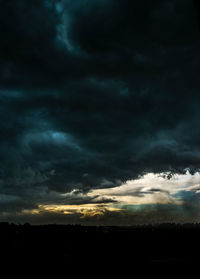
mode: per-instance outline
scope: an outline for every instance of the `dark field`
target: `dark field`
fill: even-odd
[[[1,254],[1,266],[3,267],[7,264],[22,271],[26,268],[35,268],[41,267],[49,272],[54,269],[77,272],[91,271],[91,267],[95,269],[97,273],[108,271],[115,274],[124,270],[124,272],[139,270],[147,272],[151,268],[155,268],[160,267],[167,271],[171,267],[182,270],[187,267],[193,269],[199,265],[200,237],[200,225],[195,225],[187,224],[183,225],[167,224],[155,226],[113,227],[86,227],[77,225],[73,226],[69,225],[56,225],[32,226],[28,224],[22,225],[18,225],[3,223],[0,226]]]

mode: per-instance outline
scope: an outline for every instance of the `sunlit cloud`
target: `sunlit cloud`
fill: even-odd
[[[107,199],[111,198],[119,203],[128,204],[180,204],[183,202],[181,200],[177,199],[174,195],[180,191],[187,191],[194,190],[196,191],[200,189],[200,174],[198,173],[192,175],[188,172],[185,174],[177,174],[168,179],[166,174],[162,173],[158,175],[157,174],[149,173],[145,175],[140,179],[127,181],[126,183],[118,187],[91,190],[88,194],[90,196],[96,196]]]
[[[76,188],[69,192],[65,193],[61,193],[54,191],[50,192],[44,191],[42,196],[37,196],[38,202],[35,206],[16,211],[14,217],[20,220],[29,220],[29,218],[33,218],[32,220],[37,223],[37,220],[43,220],[42,218],[49,220],[57,220],[62,217],[61,222],[71,223],[76,222],[83,224],[90,222],[94,222],[104,224],[125,224],[163,222],[179,222],[198,221],[200,218],[199,214],[200,204],[200,173],[192,175],[188,172],[184,174],[177,174],[168,179],[168,173],[155,174],[151,173],[146,174],[139,179],[131,180],[117,187],[92,189],[87,192],[80,191],[80,189]],[[13,210],[2,212],[2,218],[8,219],[12,217]],[[10,201],[11,207],[13,207],[17,201]]]
[[[100,204],[102,205],[97,204],[93,204],[75,205],[56,205],[52,204],[50,205],[40,205],[39,204],[38,209],[27,210],[23,210],[20,214],[42,214],[46,213],[63,214],[69,215],[76,214],[80,214],[80,218],[82,218],[90,216],[90,217],[98,215],[104,215],[105,211],[111,211],[109,212],[118,211],[122,211],[122,209],[113,208],[113,207],[108,204]]]
[[[178,193],[183,192],[187,193],[192,191],[194,194],[199,192],[200,188],[199,184],[200,180],[200,174],[198,173],[192,175],[187,171],[184,175],[177,174],[168,179],[164,173],[159,174],[148,173],[139,179],[127,181],[126,183],[118,187],[97,189],[93,189],[86,193],[84,193],[75,189],[68,193],[56,195],[56,203],[52,202],[51,204],[47,203],[39,204],[37,209],[29,209],[24,210],[19,214],[34,214],[53,213],[69,215],[80,214],[80,218],[91,216],[103,215],[107,212],[120,211],[124,208],[132,210],[138,207],[133,206],[152,205],[183,205],[185,201],[182,194],[179,198]]]

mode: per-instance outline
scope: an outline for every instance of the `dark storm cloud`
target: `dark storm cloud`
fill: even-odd
[[[21,201],[28,200],[37,203],[39,194],[45,189],[54,193],[70,191],[75,188],[86,192],[92,187],[101,188],[117,186],[128,179],[133,179],[147,172],[184,172],[184,168],[190,168],[193,173],[200,168],[199,93],[199,36],[196,16],[192,1],[131,1],[127,0],[89,1],[23,1],[0,1],[0,33],[1,37],[0,54],[0,141],[0,188],[3,195],[17,195]]]

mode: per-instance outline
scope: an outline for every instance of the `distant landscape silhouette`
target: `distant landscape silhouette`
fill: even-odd
[[[67,269],[82,268],[89,266],[113,269],[122,268],[131,268],[135,269],[142,266],[159,266],[163,266],[167,267],[172,266],[196,265],[199,261],[199,256],[193,251],[200,251],[200,245],[199,237],[200,233],[200,224],[171,224],[149,225],[142,225],[127,227],[97,227],[93,226],[89,227],[78,225],[42,225],[38,226],[28,224],[20,225],[5,223],[0,223],[1,256],[2,262],[13,263],[18,266],[22,263],[25,266],[31,263],[35,263],[35,265],[61,266]]]

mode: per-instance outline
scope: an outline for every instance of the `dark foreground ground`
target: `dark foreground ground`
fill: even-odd
[[[94,276],[106,272],[115,275],[124,271],[124,276],[127,271],[133,275],[136,271],[147,272],[152,268],[156,270],[161,267],[164,273],[174,268],[181,272],[186,269],[193,270],[200,266],[200,225],[185,224],[185,225],[166,224],[155,226],[115,227],[92,227],[61,225],[32,226],[28,224],[22,225],[17,225],[4,223],[0,223],[0,243],[1,247],[0,252],[1,257],[0,268],[9,267],[7,271],[22,272],[29,268],[29,273],[40,267],[49,272],[57,270],[67,275],[68,271],[73,271],[74,275],[79,272],[88,273],[95,270]]]

